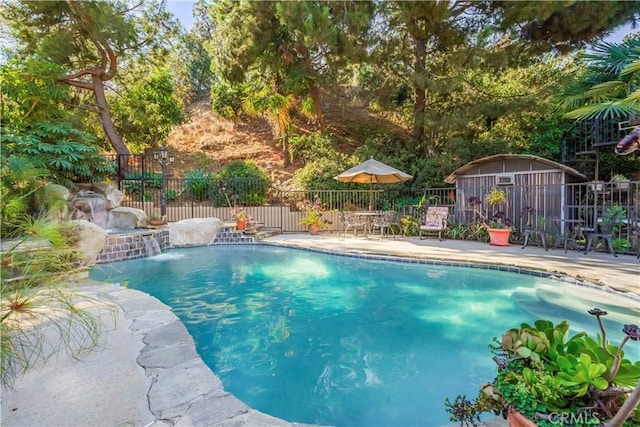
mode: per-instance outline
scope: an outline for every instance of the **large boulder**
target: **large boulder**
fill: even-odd
[[[77,249],[83,254],[85,261],[85,265],[90,265],[94,264],[107,239],[107,231],[94,223],[84,220],[73,220],[69,222],[78,227],[78,241],[76,244]]]
[[[104,195],[106,199],[110,202],[112,208],[119,207],[124,198],[124,194],[114,186],[104,182],[102,182],[93,184],[94,191],[98,192]]]
[[[206,245],[212,242],[216,235],[218,228],[222,226],[223,222],[217,218],[192,218],[173,223],[169,223],[169,227],[171,243],[173,247],[190,246],[199,246]]]
[[[66,219],[68,215],[68,207],[67,203],[71,196],[71,192],[64,186],[56,184],[49,184],[36,194],[35,201],[39,216],[51,220],[58,221]]]
[[[121,203],[124,198],[124,194],[114,186],[105,182],[100,182],[98,183],[80,183],[76,184],[76,189],[79,191],[90,192],[94,192],[103,195],[109,203],[108,210],[112,209],[120,206]]]
[[[144,211],[135,208],[125,207],[118,207],[108,212],[107,225],[106,229],[128,229],[147,226],[147,217]]]

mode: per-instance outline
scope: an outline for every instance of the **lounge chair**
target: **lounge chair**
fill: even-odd
[[[429,206],[422,216],[419,228],[419,236],[422,241],[423,237],[423,233],[433,233],[437,232],[439,240],[442,241],[442,233],[447,230],[448,222],[449,208],[445,207]]]

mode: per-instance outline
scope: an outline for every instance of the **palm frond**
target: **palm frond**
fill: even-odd
[[[584,93],[585,99],[594,102],[601,102],[608,99],[625,97],[627,89],[627,83],[618,80],[614,80],[601,83],[592,87]]]
[[[624,102],[629,104],[632,106],[635,104],[637,110],[640,110],[640,89],[636,90],[628,95],[624,100]],[[636,111],[639,112],[640,114],[640,111]]]
[[[637,59],[629,64],[621,71],[620,76],[623,76],[632,75],[636,73],[640,73],[640,59]],[[636,76],[631,76],[634,77]]]
[[[625,117],[632,113],[637,112],[637,107],[630,106],[621,100],[615,100],[606,102],[587,105],[569,112],[564,115],[565,118],[579,120],[586,120],[604,118]]]

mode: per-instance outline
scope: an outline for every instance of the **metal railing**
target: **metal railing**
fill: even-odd
[[[167,220],[171,222],[192,218],[215,217],[225,220],[231,220],[231,208],[241,206],[256,220],[268,228],[289,232],[306,231],[306,227],[298,224],[304,216],[303,201],[320,200],[324,210],[323,215],[330,223],[328,231],[337,232],[341,230],[340,212],[373,210],[399,212],[401,216],[418,216],[418,209],[429,205],[446,206],[450,208],[450,223],[455,224],[474,223],[476,213],[469,199],[473,197],[483,200],[491,188],[478,187],[468,188],[428,188],[417,191],[377,188],[373,190],[285,190],[252,180],[207,180],[196,182],[183,179],[167,179],[165,191],[167,206]],[[584,230],[596,230],[614,214],[618,223],[614,227],[616,249],[620,252],[635,252],[638,247],[638,224],[640,220],[640,181],[620,183],[582,183],[578,184],[499,187],[506,192],[507,202],[502,206],[491,207],[485,202],[475,209],[483,216],[490,219],[498,210],[512,223],[516,235],[527,228],[543,229],[559,239],[568,231],[570,222],[578,220]],[[161,189],[154,177],[123,180],[121,187],[126,196],[123,205],[142,209],[149,215],[160,216]]]

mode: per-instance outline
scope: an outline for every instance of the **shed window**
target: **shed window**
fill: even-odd
[[[496,174],[495,179],[495,185],[500,186],[510,186],[514,185],[515,177],[514,179],[514,174],[510,173],[511,174]]]

